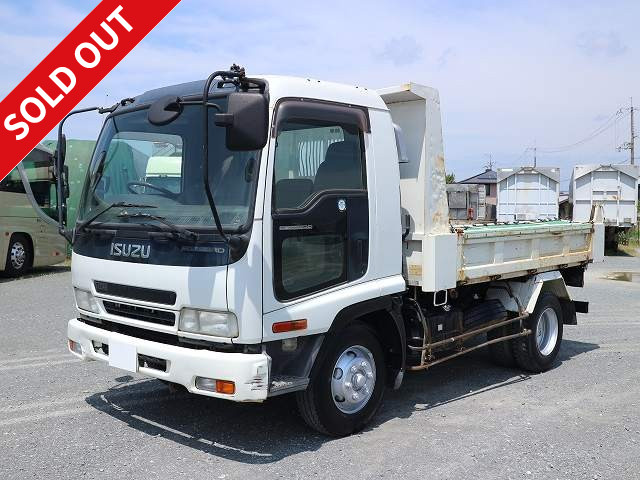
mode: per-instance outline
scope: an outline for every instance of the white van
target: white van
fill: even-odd
[[[66,258],[66,241],[58,233],[56,225],[57,219],[57,200],[54,176],[52,170],[53,160],[52,153],[43,146],[38,146],[21,161],[35,199],[42,212],[35,211],[29,200],[17,166],[0,183],[0,272],[13,276],[24,274],[34,267],[53,265],[63,262]],[[47,215],[55,221],[48,221]]]

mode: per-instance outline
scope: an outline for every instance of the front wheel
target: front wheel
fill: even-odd
[[[321,433],[334,436],[344,436],[361,430],[373,417],[381,404],[386,382],[386,370],[382,348],[374,332],[363,324],[354,324],[328,340],[322,362],[307,389],[297,394],[297,402],[301,414],[307,424]]]
[[[533,331],[530,335],[514,340],[513,347],[516,363],[525,370],[536,373],[548,370],[552,365],[559,351],[563,333],[563,324],[562,309],[558,298],[551,293],[544,293],[539,298],[534,311],[527,321],[527,327]]]

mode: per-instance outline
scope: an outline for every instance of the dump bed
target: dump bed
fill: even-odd
[[[457,284],[476,283],[493,279],[520,276],[538,272],[580,265],[592,260],[592,242],[594,227],[592,223],[578,223],[560,220],[554,221],[494,225],[466,226],[454,226],[457,237]]]
[[[403,271],[409,285],[420,286],[423,291],[432,292],[448,289],[464,284],[484,282],[500,278],[509,278],[585,264],[594,259],[594,251],[598,260],[604,244],[604,226],[594,220],[581,223],[562,221],[523,222],[485,225],[451,225],[449,218],[445,180],[445,163],[442,139],[439,96],[436,89],[410,83],[378,91],[395,122],[399,151],[406,152],[399,165],[402,217],[406,232],[403,242]]]

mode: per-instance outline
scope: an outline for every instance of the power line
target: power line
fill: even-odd
[[[562,153],[582,145],[590,141],[616,125],[617,121],[627,115],[629,114],[623,111],[626,110],[621,108],[610,117],[601,125],[584,138],[571,144],[556,147],[536,148],[539,152],[548,154],[555,153]]]

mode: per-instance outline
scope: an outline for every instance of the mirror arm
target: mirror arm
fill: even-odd
[[[214,106],[208,102],[209,92],[211,86],[216,77],[222,77],[222,83],[234,82],[239,87],[247,88],[248,84],[255,84],[263,94],[266,88],[266,81],[259,79],[248,79],[245,75],[245,69],[233,64],[229,71],[217,71],[213,73],[208,77],[204,87],[202,99],[203,121],[203,162],[202,166],[204,186],[209,205],[217,228],[220,234],[229,247],[230,256],[234,257],[237,252],[241,251],[243,242],[235,237],[229,237],[224,233],[218,212],[213,198],[213,194],[209,183],[209,133],[208,110],[209,106]],[[218,113],[216,124],[220,126],[231,126],[233,123],[233,115],[221,113]],[[215,105],[218,111],[220,112],[219,106]]]
[[[205,83],[202,100],[203,120],[203,158],[202,163],[204,187],[210,208],[218,231],[226,243],[229,245],[229,239],[224,232],[222,226],[216,206],[213,197],[209,182],[209,142],[208,119],[208,98],[211,85],[216,77],[221,76],[223,79],[231,77],[236,77],[239,75],[231,71],[216,71],[210,75]]]
[[[63,148],[62,143],[66,141],[63,132],[64,122],[70,117],[76,114],[84,113],[92,111],[99,111],[104,110],[100,107],[92,107],[75,110],[66,115],[60,123],[58,127],[57,143],[55,165],[56,183],[58,222],[58,232],[70,243],[72,243],[72,236],[69,230],[66,229],[63,221],[64,205],[67,201],[64,197],[63,170],[65,160],[66,148],[66,144]]]

